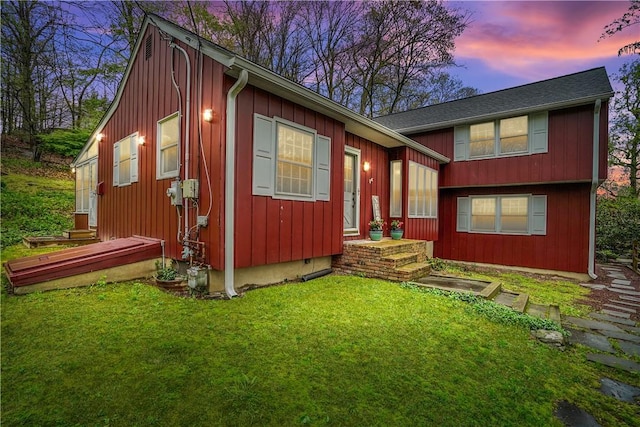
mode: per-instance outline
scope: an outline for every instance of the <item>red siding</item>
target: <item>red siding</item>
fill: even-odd
[[[98,181],[105,181],[105,191],[98,201],[98,233],[101,240],[139,235],[166,240],[166,255],[175,258],[181,258],[181,246],[177,243],[178,217],[176,208],[170,205],[166,192],[172,179],[156,180],[156,155],[157,121],[179,110],[178,98],[171,81],[171,63],[172,53],[167,41],[162,39],[154,27],[150,26],[143,38],[151,35],[153,40],[153,54],[148,60],[140,53],[134,60],[128,80],[124,84],[122,98],[112,116],[102,131],[106,137],[99,145]],[[204,56],[203,59],[202,107],[213,109],[216,114],[214,123],[202,123],[202,140],[211,178],[212,208],[208,227],[202,229],[198,240],[206,242],[207,261],[215,268],[220,269],[223,263],[220,216],[223,168],[223,141],[224,123],[221,119],[225,103],[223,88],[223,66]],[[137,131],[146,139],[145,145],[138,148],[139,164],[139,182],[123,187],[113,187],[113,143]],[[193,49],[183,46],[189,52],[192,67],[190,177],[200,179],[201,193],[201,216],[209,209],[209,191],[199,148],[197,118],[201,113],[198,109],[196,91],[197,58]],[[174,66],[177,82],[181,89],[184,115],[186,99],[186,68],[184,56],[176,51],[174,57]],[[192,226],[196,222],[195,212],[192,208],[189,221]],[[183,145],[180,159],[184,163],[185,154]],[[184,178],[184,164],[180,175]]]
[[[439,172],[440,164],[436,160],[430,157],[409,148],[401,148],[393,151],[390,160],[402,160],[402,217],[397,218],[395,217],[389,219],[400,219],[404,224],[404,238],[433,241],[438,240],[438,219],[423,218],[408,218],[408,184],[409,170],[408,166],[410,161],[424,165]]]
[[[542,154],[496,158],[492,159],[452,162],[444,167],[440,179],[441,187],[466,187],[560,182],[590,181],[592,174],[593,115],[594,105],[589,105],[553,111],[549,113],[548,153]],[[411,138],[424,145],[453,159],[453,128],[449,128],[411,136]],[[602,105],[600,141],[600,161],[606,166],[607,126],[607,103]],[[600,176],[607,171],[600,168]]]
[[[440,192],[440,240],[435,244],[434,255],[441,258],[473,262],[526,267],[586,273],[588,266],[589,206],[590,184],[553,185],[493,188],[451,189]],[[471,195],[493,195],[495,194],[524,194],[547,195],[547,234],[543,236],[526,236],[468,233],[456,233],[457,197],[465,197]]]
[[[236,169],[236,222],[235,245],[236,267],[248,267],[337,254],[342,252],[342,214],[344,131],[344,124],[251,86],[247,86],[238,97]],[[277,116],[316,130],[319,134],[331,137],[331,190],[330,201],[307,202],[276,199],[252,194],[253,113],[271,117]]]
[[[361,151],[360,163],[369,162],[372,168],[366,173],[361,167],[360,174],[360,214],[359,223],[360,235],[355,235],[345,236],[344,239],[349,240],[367,238],[369,228],[368,223],[373,219],[372,196],[376,194],[379,198],[382,217],[389,223],[389,197],[390,171],[389,154],[387,149],[368,140],[349,133],[346,133],[346,144]],[[344,159],[342,159],[340,168],[344,168]],[[343,183],[341,180],[340,185],[342,196]],[[341,215],[341,229],[343,224]]]

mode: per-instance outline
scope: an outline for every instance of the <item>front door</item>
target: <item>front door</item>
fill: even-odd
[[[89,204],[88,223],[89,227],[97,227],[97,205],[98,201],[97,192],[97,159],[94,159],[89,162]]]
[[[359,150],[352,149],[348,146],[345,151],[344,166],[344,229],[345,234],[358,234],[359,216],[359,159],[360,155]]]

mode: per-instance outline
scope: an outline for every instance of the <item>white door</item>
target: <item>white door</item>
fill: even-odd
[[[347,146],[344,161],[344,230],[345,234],[356,234],[360,231],[358,229],[359,221],[359,161],[360,155],[359,150],[352,149]]]
[[[89,204],[88,225],[91,227],[97,227],[97,205],[98,201],[97,192],[97,159],[94,159],[89,162],[89,190]]]

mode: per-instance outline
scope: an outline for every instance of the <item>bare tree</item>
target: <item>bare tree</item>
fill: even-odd
[[[640,60],[635,60],[622,66],[617,80],[624,85],[624,89],[616,93],[613,105],[609,146],[609,161],[611,165],[622,166],[629,174],[631,187],[636,195],[640,196]]]
[[[14,122],[6,128],[14,130],[19,127],[23,130],[31,148],[34,160],[39,160],[41,153],[38,135],[47,125],[49,102],[53,92],[49,78],[51,71],[49,67],[54,38],[58,29],[59,10],[56,5],[32,0],[24,1],[4,1],[2,9],[2,74],[8,77],[2,88],[12,100],[12,105],[17,107],[17,110],[3,114],[5,120],[10,117]]]

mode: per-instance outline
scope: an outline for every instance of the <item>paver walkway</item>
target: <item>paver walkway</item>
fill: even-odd
[[[595,351],[586,355],[587,360],[626,372],[640,374],[640,364],[633,359],[640,356],[640,328],[638,322],[640,318],[640,276],[625,266],[613,265],[599,265],[596,271],[599,276],[594,282],[581,284],[591,289],[590,299],[597,310],[589,315],[590,319],[585,319],[563,316],[563,326],[571,332],[568,342],[581,344]],[[555,415],[567,426],[599,426],[596,420],[582,409],[568,402],[559,402]],[[607,378],[602,378],[600,391],[623,402],[640,403],[640,388]]]

